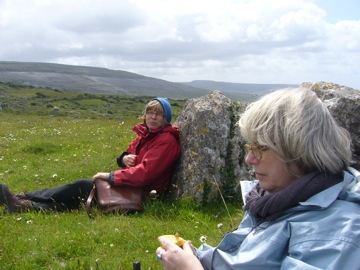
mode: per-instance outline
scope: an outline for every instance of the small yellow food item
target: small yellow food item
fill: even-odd
[[[175,235],[162,235],[162,237],[164,237],[171,241],[180,247],[182,247],[184,245],[185,241],[182,237],[181,238],[177,232]]]

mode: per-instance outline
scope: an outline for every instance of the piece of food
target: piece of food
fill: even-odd
[[[182,247],[184,245],[185,241],[177,232],[175,235],[162,235],[162,237],[164,237],[171,241],[180,247]]]

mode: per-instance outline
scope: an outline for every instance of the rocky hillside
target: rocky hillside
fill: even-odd
[[[0,82],[13,84],[55,89],[63,91],[74,92],[104,94],[138,95],[155,96],[166,96],[174,98],[192,97],[205,94],[209,91],[203,89],[186,86],[182,84],[169,82],[124,71],[118,71],[101,68],[76,66],[44,63],[1,62],[0,63]]]
[[[14,62],[8,62],[0,61],[0,82],[26,86],[30,86],[55,89],[62,91],[87,93],[94,94],[112,94],[142,96],[164,96],[176,99],[188,99],[205,95],[211,90],[219,90],[231,99],[248,101],[253,99],[262,93],[291,85],[257,84],[247,84],[229,83],[209,81],[196,81],[185,83],[176,83],[144,76],[137,74],[120,70],[113,70],[102,68],[44,63]]]

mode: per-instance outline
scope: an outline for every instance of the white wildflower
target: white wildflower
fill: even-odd
[[[57,174],[53,174],[52,177],[52,178],[56,178],[58,175]]]
[[[199,240],[200,240],[201,243],[206,243],[207,239],[207,236],[206,235],[202,235]]]

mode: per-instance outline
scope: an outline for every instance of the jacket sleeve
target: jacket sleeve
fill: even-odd
[[[152,147],[148,148],[142,156],[142,159],[136,162],[140,162],[135,166],[114,171],[114,185],[126,185],[142,187],[143,186],[149,186],[153,184],[157,181],[161,181],[164,176],[168,177],[168,171],[172,169],[174,164],[178,157],[180,152],[180,147],[178,142],[172,134],[168,133],[163,133],[156,138],[156,143]]]

